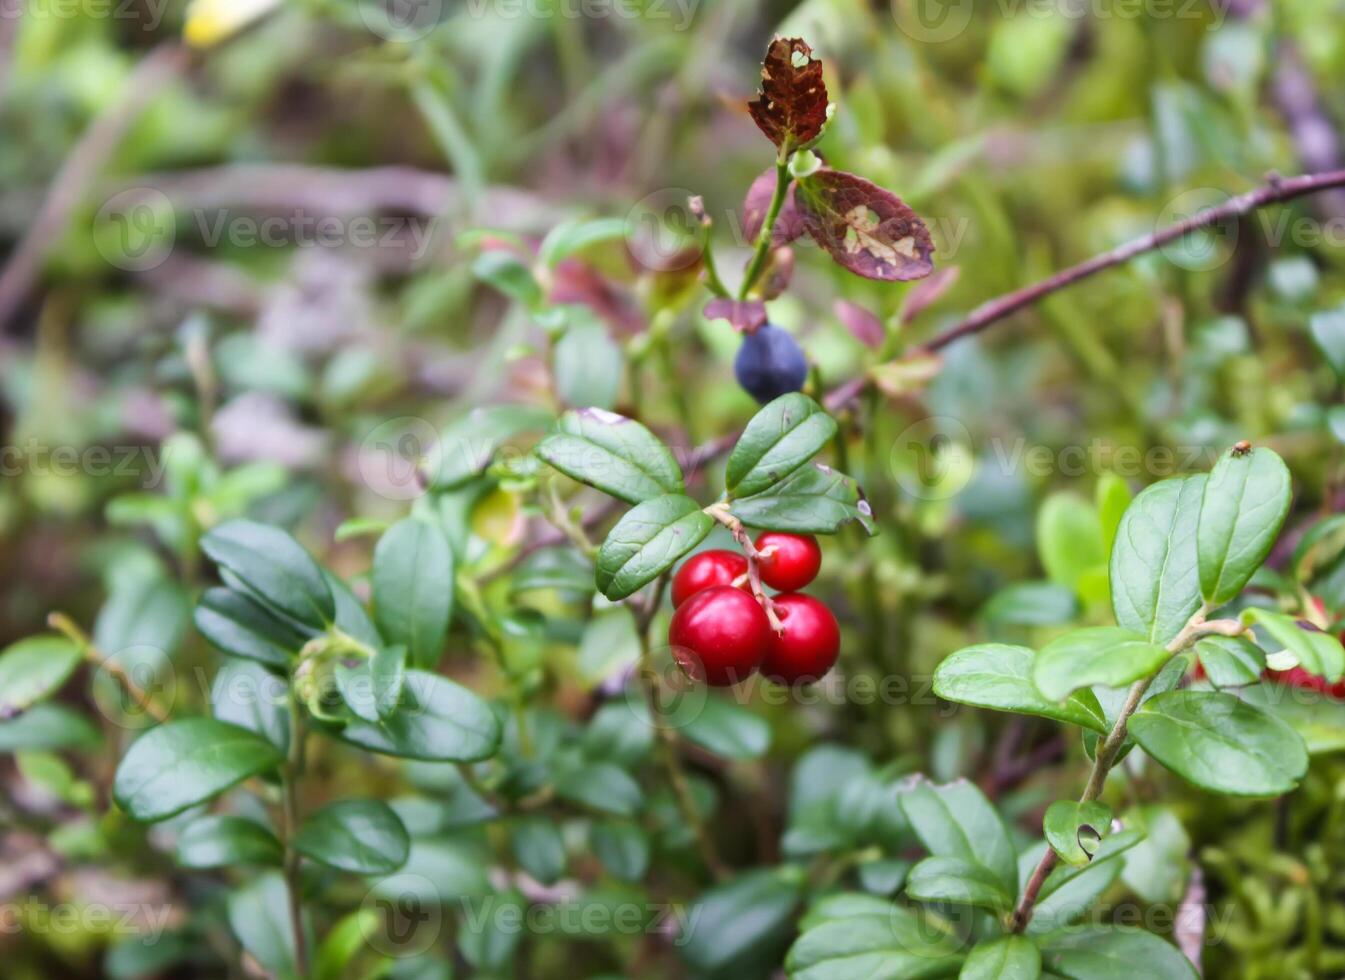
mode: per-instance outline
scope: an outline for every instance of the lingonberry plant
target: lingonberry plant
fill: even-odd
[[[1023,362],[964,364],[963,391],[936,390],[943,348],[1065,285],[1225,217],[1345,182],[1345,177],[1276,178],[1261,189],[988,304],[915,347],[906,329],[955,282],[924,222],[902,199],[840,165],[901,173],[867,123],[879,108],[856,80],[857,120],[838,117],[821,62],[802,38],[776,37],[765,50],[759,91],[744,109],[774,151],[773,165],[747,186],[736,229],[700,198],[656,199],[655,246],[638,220],[548,218],[544,237],[481,226],[453,242],[471,261],[419,284],[407,306],[431,309],[475,276],[501,327],[481,364],[507,379],[503,404],[468,381],[462,403],[444,423],[392,418],[375,371],[333,352],[319,381],[192,324],[156,371],[185,385],[159,490],[113,494],[107,505],[106,602],[46,610],[51,628],[0,653],[0,751],[14,754],[16,800],[0,800],[0,821],[41,831],[61,860],[97,862],[168,881],[178,913],[159,933],[112,943],[102,969],[119,980],[163,975],[382,980],[526,977],[844,980],[952,977],[1007,980],[1195,977],[1211,887],[1236,919],[1220,935],[1250,978],[1333,976],[1345,971],[1338,874],[1342,782],[1323,757],[1345,749],[1345,517],[1327,513],[1286,529],[1295,498],[1289,467],[1264,439],[1221,450],[1212,469],[1132,486],[1102,466],[1093,502],[1054,487],[1032,520],[1027,482],[1000,481],[940,427],[911,440],[937,403],[982,412],[997,371],[1021,384]],[[216,394],[257,371],[273,391],[305,393],[305,416],[365,443],[354,462],[316,453],[323,494],[275,463],[240,463],[211,436]],[[452,160],[465,213],[495,218],[451,98],[454,70],[397,41],[362,68],[405,87]],[[1242,342],[1225,324],[1184,348],[1171,310],[1161,316],[1179,366],[1143,400],[1198,404],[1226,367],[1233,387],[1270,387],[1259,351],[1237,375],[1222,358]],[[797,321],[836,285],[872,290],[834,303],[860,364],[811,343]],[[207,45],[283,5],[197,2],[188,37]],[[1338,376],[1345,379],[1345,313],[1330,311],[1308,329]],[[1058,317],[1082,365],[1107,380],[1109,358]],[[964,186],[992,230],[1009,224],[978,177]],[[490,46],[495,98],[524,49]],[[557,17],[562,61],[582,78],[573,25]],[[1229,441],[1254,424],[1190,425]],[[924,206],[933,178],[914,174],[908,198]],[[368,17],[339,5],[313,4],[313,16]],[[408,465],[403,473],[365,472],[367,457]],[[822,144],[849,120],[866,136]],[[981,468],[959,510],[949,500]],[[1298,477],[1320,465],[1290,454]]]

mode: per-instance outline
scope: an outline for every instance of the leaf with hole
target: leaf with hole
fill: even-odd
[[[1109,807],[1098,802],[1056,801],[1049,806],[1044,817],[1044,833],[1047,841],[1061,859],[1070,865],[1086,865],[1096,852],[1101,841],[1110,830],[1111,812]]]
[[[749,112],[760,130],[777,146],[787,151],[805,147],[820,136],[828,118],[828,95],[823,76],[823,62],[813,57],[811,47],[800,38],[775,37],[769,45],[762,66],[760,91],[757,98],[748,104]]]
[[[823,169],[797,182],[796,201],[804,227],[817,244],[824,248],[839,265],[856,274],[873,280],[906,281],[923,278],[932,272],[933,244],[926,226],[919,216],[896,195],[860,177],[842,171]]]

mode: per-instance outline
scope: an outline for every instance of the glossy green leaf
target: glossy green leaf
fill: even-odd
[[[1222,456],[1211,472],[1205,486],[1197,533],[1198,566],[1202,595],[1213,606],[1219,606],[1236,597],[1267,556],[1287,515],[1292,498],[1290,474],[1282,459],[1272,450],[1262,447],[1248,452],[1230,451]]]
[[[1051,701],[1060,701],[1077,689],[1094,685],[1121,687],[1156,673],[1171,655],[1166,649],[1129,630],[1113,627],[1090,627],[1065,634],[1048,643],[1034,658],[1032,675],[1034,684],[1044,697]]]
[[[215,796],[244,779],[277,767],[283,760],[277,749],[266,739],[252,731],[209,718],[191,718],[167,723],[151,730],[138,739],[124,755],[116,771],[112,795],[120,807],[138,821],[159,821]]]
[[[1252,705],[1284,721],[1301,736],[1310,755],[1316,755],[1345,751],[1345,703],[1324,693],[1267,683],[1248,686],[1237,691],[1237,696]]]
[[[863,914],[828,920],[804,932],[790,950],[784,965],[790,980],[848,980],[885,977],[919,980],[953,976],[963,961],[963,943],[938,922],[917,911],[889,904],[882,914]]]
[[[0,719],[9,719],[57,692],[82,660],[80,650],[72,643],[63,637],[52,635],[30,637],[13,643],[0,656]]]
[[[395,871],[405,864],[409,853],[410,839],[405,827],[395,813],[383,801],[371,799],[348,799],[332,803],[314,812],[302,822],[292,844],[300,854],[333,868],[357,874],[380,874]]]
[[[898,798],[902,810],[926,849],[935,857],[955,859],[967,864],[980,865],[989,871],[1001,890],[1010,895],[1016,894],[1018,886],[1016,856],[1005,824],[993,807],[977,787],[963,779],[939,786],[920,776],[900,785]]]
[[[232,589],[215,587],[206,590],[195,608],[193,618],[198,629],[207,640],[223,652],[278,667],[287,667],[308,639],[247,594]]]
[[[96,747],[102,739],[98,729],[83,715],[61,704],[53,703],[38,703],[10,720],[0,721],[0,752],[11,752],[25,750],[57,750]]]
[[[1149,641],[1164,645],[1173,639],[1202,603],[1197,563],[1196,532],[1206,480],[1204,475],[1164,480],[1142,491],[1125,512],[1117,531],[1110,562],[1110,578],[1113,607],[1118,625],[1145,636]]]
[[[1083,866],[1059,864],[1047,877],[1041,888],[1027,932],[1034,936],[1049,932],[1075,922],[1087,914],[1099,897],[1119,879],[1124,869],[1124,858],[1143,838],[1142,832],[1126,830],[1108,835],[1099,846],[1091,861]],[[1022,880],[1026,881],[1045,853],[1048,845],[1043,841],[1020,854],[1019,874]]]
[[[550,427],[555,419],[551,412],[534,406],[508,404],[478,407],[458,418],[440,432],[437,443],[430,449],[424,467],[435,489],[452,489],[483,473],[493,460],[500,446],[513,437],[525,432],[542,431]]]
[[[714,527],[714,519],[705,513],[697,502],[686,496],[668,495],[648,500],[627,512],[611,531],[601,547],[596,562],[596,582],[603,595],[614,601],[626,598],[670,568],[704,539]]]
[[[1053,802],[1046,811],[1043,828],[1046,840],[1061,859],[1070,865],[1085,865],[1090,861],[1102,839],[1110,832],[1111,812],[1109,807],[1099,802],[1062,801]]]
[[[957,651],[941,662],[935,672],[933,686],[935,694],[947,700],[992,709],[1040,716],[1077,725],[1101,733],[1108,731],[1101,707],[1092,691],[1077,691],[1060,703],[1046,698],[1039,692],[1032,679],[1034,652],[1025,647],[1002,644],[980,644]]]
[[[647,833],[637,824],[629,821],[615,820],[606,820],[594,824],[591,831],[590,842],[594,853],[612,876],[624,882],[635,883],[641,881],[647,872],[650,859],[650,843]]]
[[[768,751],[771,743],[771,729],[768,721],[730,698],[707,696],[700,708],[679,730],[684,738],[721,757],[738,760],[760,758]]]
[[[446,536],[435,522],[407,517],[391,527],[380,539],[375,551],[372,575],[375,622],[380,633],[389,643],[404,646],[410,663],[421,668],[432,668],[438,663],[453,608],[454,586],[454,558]]]
[[[501,741],[501,725],[490,705],[468,689],[437,675],[419,670],[406,670],[401,707],[392,717],[377,724],[357,719],[345,725],[337,734],[342,739],[372,752],[428,761],[478,761],[494,755]]]
[[[286,883],[279,872],[269,872],[229,891],[227,902],[227,913],[230,927],[243,947],[264,969],[277,978],[297,977],[294,937],[289,910],[289,895]],[[311,925],[305,914],[302,925],[306,933],[311,932]],[[306,936],[311,949],[311,937]]]
[[[1046,498],[1037,516],[1036,537],[1038,553],[1050,581],[1075,590],[1081,577],[1092,568],[1106,564],[1107,558],[1100,519],[1096,507],[1071,492],[1057,492]]]
[[[256,662],[240,659],[225,660],[217,672],[211,687],[211,706],[214,719],[253,731],[265,737],[283,754],[288,750],[290,721],[288,708],[289,688],[286,679],[273,674]]]
[[[792,919],[802,896],[802,882],[796,868],[750,870],[701,894],[695,901],[700,914],[694,922],[688,920],[686,930],[678,939],[680,954],[696,972],[717,976],[743,971],[755,976],[766,972],[780,954],[791,932]]]
[[[513,818],[509,823],[509,833],[513,854],[520,867],[536,880],[546,885],[554,884],[564,873],[567,860],[566,850],[559,824],[551,818],[538,815],[529,815]]]
[[[1134,980],[1140,967],[1145,980],[1196,980],[1198,975],[1194,967],[1175,946],[1154,934],[1134,929],[1100,925],[1070,930],[1044,937],[1041,942],[1043,964],[1049,975],[1070,980]]]
[[[1217,688],[1238,687],[1258,683],[1266,666],[1265,653],[1257,645],[1242,637],[1207,636],[1195,644],[1195,652],[1211,684]]]
[[[807,396],[797,392],[781,396],[762,408],[749,422],[727,460],[726,485],[731,497],[746,497],[768,489],[811,460],[836,433],[836,423],[817,403]]]
[[[1030,940],[1020,935],[1010,935],[984,941],[976,945],[969,954],[958,976],[959,980],[1037,980],[1041,975],[1041,955],[1036,945]]]
[[[246,520],[234,520],[218,526],[201,538],[200,547],[205,554],[243,583],[253,598],[312,629],[323,629],[334,620],[335,606],[331,591],[320,567],[295,539],[281,528]]]
[[[590,408],[565,413],[557,423],[556,429],[537,446],[536,452],[547,463],[576,481],[587,484],[632,504],[666,495],[682,494],[684,490],[682,472],[668,448],[642,424],[611,412]]]
[[[356,716],[367,722],[376,723],[393,715],[399,706],[405,679],[406,663],[406,649],[400,645],[377,649],[372,657],[353,657],[338,661],[334,669],[337,688],[343,701]]]
[[[1340,680],[1345,673],[1345,649],[1338,638],[1332,634],[1322,632],[1314,627],[1302,625],[1291,616],[1258,607],[1252,607],[1242,611],[1243,622],[1261,627],[1288,652],[1293,655],[1305,670],[1333,682]]]
[[[181,866],[194,869],[204,869],[242,865],[280,865],[283,859],[283,847],[272,832],[255,821],[232,815],[208,815],[193,821],[184,828],[177,840],[176,859]]]
[[[953,857],[935,857],[923,859],[911,869],[906,882],[906,893],[913,899],[971,906],[1002,914],[1013,909],[1014,899],[1001,880],[991,871],[980,864]]]
[[[857,520],[871,536],[875,532],[872,510],[855,480],[819,462],[804,465],[764,492],[735,500],[730,510],[746,525],[758,529],[818,534],[834,534],[846,523]]]
[[[1204,789],[1231,795],[1270,796],[1291,791],[1306,772],[1308,757],[1301,737],[1286,723],[1229,694],[1182,690],[1158,695],[1142,705],[1129,721],[1129,732],[1137,743],[1158,762]]]
[[[595,317],[580,319],[570,325],[553,347],[553,375],[556,392],[563,404],[588,411],[608,411],[617,404],[623,372],[623,350],[612,338],[607,327]]]
[[[638,783],[624,770],[610,762],[591,762],[559,775],[555,781],[555,789],[558,796],[597,811],[625,817],[633,816],[643,806],[643,793]]]

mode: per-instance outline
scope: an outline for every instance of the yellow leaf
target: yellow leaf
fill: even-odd
[[[188,43],[194,47],[205,48],[220,43],[280,5],[281,0],[192,0],[187,13],[184,36]]]

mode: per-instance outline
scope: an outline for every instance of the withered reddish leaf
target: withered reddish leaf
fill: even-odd
[[[924,222],[897,196],[860,177],[842,171],[822,170],[798,183],[797,205],[807,231],[840,265],[865,278],[889,281],[905,281],[923,278],[931,273],[933,245]]]
[[[548,302],[554,304],[574,304],[586,306],[616,329],[627,334],[637,333],[645,327],[645,320],[634,298],[627,292],[607,280],[590,265],[576,259],[570,258],[561,261],[552,272],[550,289],[547,295]]]
[[[828,98],[823,76],[822,62],[812,57],[811,47],[800,38],[789,39],[777,37],[771,43],[763,60],[761,89],[758,98],[748,104],[751,116],[761,130],[777,147],[787,145],[796,148],[808,143],[819,135],[826,121]]]
[[[940,269],[911,289],[905,298],[901,311],[901,323],[907,324],[944,295],[956,282],[960,274],[960,268],[956,266],[949,266]]]
[[[834,301],[833,308],[835,313],[847,330],[862,343],[873,349],[880,347],[885,339],[885,331],[881,320],[874,313],[859,305],[843,299]]]
[[[755,242],[760,232],[774,194],[777,180],[775,168],[771,168],[754,180],[746,195],[743,206],[743,221],[742,230],[744,241],[740,244],[749,245]],[[777,247],[788,244],[804,234],[804,227],[795,202],[796,185],[791,182],[772,233],[772,244]]]
[[[767,322],[767,315],[764,303],[760,301],[738,301],[722,297],[709,300],[704,309],[704,315],[709,319],[727,319],[738,332],[753,333]]]

